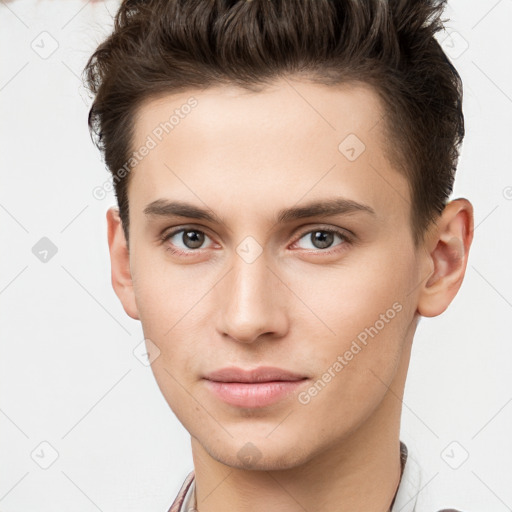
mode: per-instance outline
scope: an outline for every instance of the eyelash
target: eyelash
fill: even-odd
[[[324,228],[320,226],[303,232],[298,235],[297,241],[304,237],[305,235],[320,231],[326,233],[331,233],[337,235],[341,238],[342,242],[337,245],[332,249],[329,248],[324,250],[320,249],[314,250],[306,250],[306,251],[324,255],[328,255],[340,251],[339,246],[352,245],[354,241],[351,235],[348,234],[346,230],[341,230],[330,228]],[[195,231],[208,236],[203,230],[190,226],[188,227],[181,227],[168,233],[164,233],[161,237],[161,242],[164,243],[180,232]],[[171,247],[167,247],[166,250],[177,255],[186,257],[193,256],[202,250],[200,249],[185,251]]]

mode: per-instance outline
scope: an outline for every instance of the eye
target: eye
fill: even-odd
[[[166,234],[162,237],[162,242],[169,242],[174,247],[170,247],[171,252],[181,253],[194,252],[194,250],[202,248],[201,246],[204,244],[205,240],[210,238],[202,231],[194,228],[182,228]]]
[[[299,247],[306,249],[321,249],[319,250],[330,249],[331,247],[335,247],[351,242],[345,232],[332,229],[315,229],[302,234],[298,242],[296,242]],[[300,241],[305,240],[305,244],[301,246]],[[335,244],[336,238],[341,242]],[[329,252],[328,250],[323,252]]]

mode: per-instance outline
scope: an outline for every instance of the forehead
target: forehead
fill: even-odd
[[[133,169],[128,193],[131,211],[142,211],[146,204],[160,198],[181,198],[218,207],[237,205],[237,216],[252,215],[256,207],[260,213],[281,208],[284,196],[291,203],[315,199],[334,194],[371,205],[376,211],[382,210],[403,216],[409,214],[408,189],[406,179],[393,168],[385,156],[385,146],[389,143],[384,136],[385,121],[379,97],[371,87],[362,84],[354,85],[327,86],[283,79],[259,92],[251,92],[234,86],[214,87],[204,90],[193,90],[149,100],[140,107],[135,118],[133,150],[137,151],[145,145],[152,147]]]
[[[333,140],[351,133],[362,139],[370,135],[374,139],[382,134],[382,128],[374,130],[384,117],[381,103],[374,89],[365,84],[341,84],[334,87],[289,79],[282,79],[258,92],[253,92],[231,85],[218,86],[202,90],[191,90],[177,94],[165,95],[145,101],[137,111],[135,123],[135,141],[141,142],[146,135],[153,134],[156,139],[165,139],[169,143],[187,129],[195,131],[197,136],[204,136],[203,143],[214,142],[217,148],[224,135],[230,135],[230,139],[223,142],[232,149],[234,145],[251,140],[253,146],[258,143],[274,145],[285,137],[290,142],[302,142],[303,138],[325,139],[326,145],[331,148]],[[279,135],[278,141],[273,137]],[[173,137],[166,137],[172,133]]]

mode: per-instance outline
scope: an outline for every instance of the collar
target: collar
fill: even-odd
[[[417,499],[419,493],[421,489],[421,470],[419,465],[415,459],[409,456],[407,446],[400,440],[400,448],[402,467],[402,474],[400,482],[394,501],[391,512],[415,512]]]

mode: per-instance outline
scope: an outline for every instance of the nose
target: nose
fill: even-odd
[[[275,273],[275,269],[270,269],[263,252],[256,260],[249,263],[234,252],[231,270],[223,281],[222,287],[218,288],[218,295],[220,314],[220,324],[218,328],[220,333],[242,343],[251,343],[257,340],[262,336],[278,338],[284,336],[288,328],[288,319],[286,313],[285,288]]]

